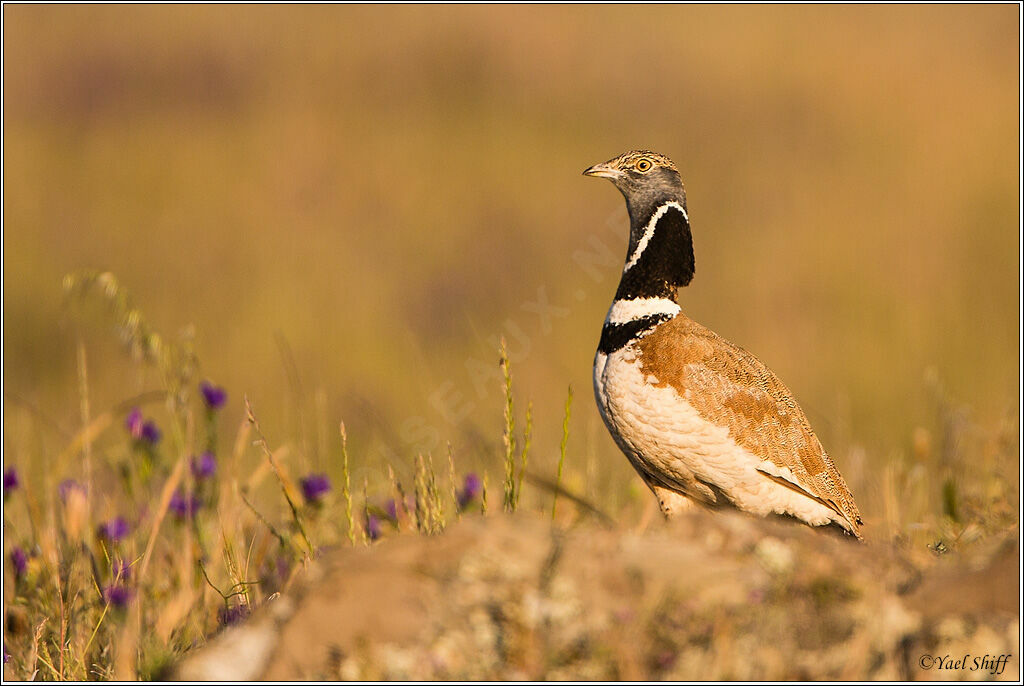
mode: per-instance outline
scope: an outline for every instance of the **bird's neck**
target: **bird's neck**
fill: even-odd
[[[656,205],[642,215],[633,213],[634,208],[630,206],[631,228],[628,254],[619,286],[605,322],[598,348],[599,353],[608,355],[649,333],[661,324],[676,317],[681,311],[675,300],[679,287],[689,284],[694,272],[694,261],[691,235],[684,200],[668,199]]]
[[[644,207],[628,206],[631,223],[629,246],[625,266],[614,300],[661,299],[675,300],[679,287],[688,285],[693,276],[695,268],[691,233],[684,198],[663,198]]]

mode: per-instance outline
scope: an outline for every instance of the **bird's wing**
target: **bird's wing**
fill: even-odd
[[[845,481],[815,435],[806,417],[787,387],[757,357],[681,315],[659,327],[658,332],[640,340],[641,364],[658,359],[658,385],[671,385],[706,419],[728,428],[731,436],[740,446],[761,459],[758,469],[769,477],[794,488],[828,506],[848,521],[853,532],[859,536],[860,514]]]

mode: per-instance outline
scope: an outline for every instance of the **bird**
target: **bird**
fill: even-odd
[[[696,267],[684,186],[677,167],[667,156],[647,150],[634,150],[584,170],[583,175],[609,179],[625,198],[630,224],[627,255],[619,284],[603,325],[593,365],[593,385],[598,408],[613,439],[657,499],[662,513],[670,519],[697,508],[732,507],[752,515],[793,517],[810,526],[836,527],[862,541],[862,518],[850,490],[787,386],[758,358],[686,316],[677,301],[679,288],[690,284]]]

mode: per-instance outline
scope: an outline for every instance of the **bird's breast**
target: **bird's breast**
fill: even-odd
[[[652,472],[666,475],[669,479],[688,484],[696,478],[727,488],[749,474],[755,462],[752,456],[738,445],[729,434],[728,428],[708,420],[682,395],[669,385],[659,384],[657,378],[641,369],[637,346],[630,344],[608,355],[597,352],[594,368],[594,386],[596,399],[604,422],[621,449]]]

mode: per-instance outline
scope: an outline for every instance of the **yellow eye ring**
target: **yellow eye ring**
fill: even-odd
[[[651,169],[653,165],[649,159],[645,158],[640,158],[634,165],[636,170],[642,173],[645,173]]]

